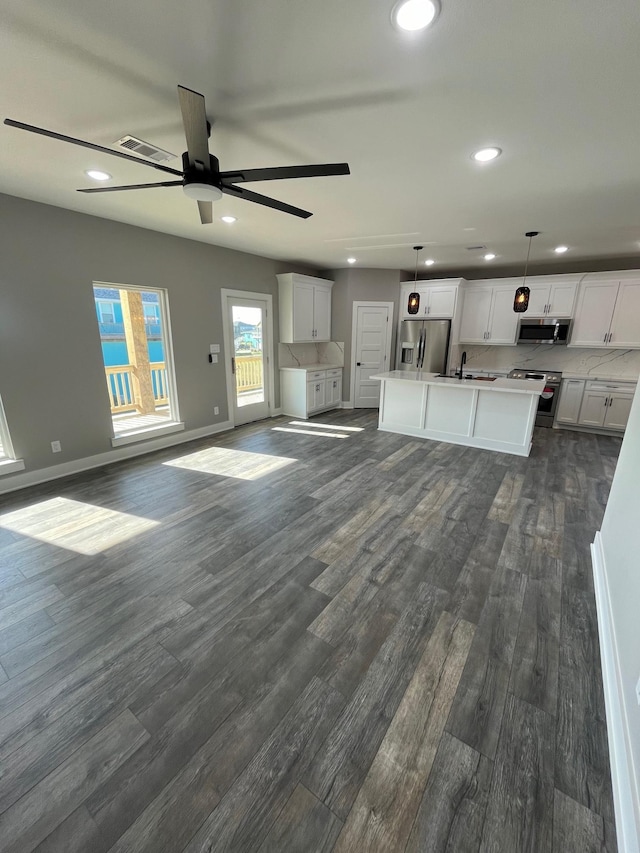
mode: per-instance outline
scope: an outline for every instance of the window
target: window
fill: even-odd
[[[163,290],[143,289],[131,286],[94,284],[94,292],[107,389],[110,403],[114,433],[114,446],[147,437],[152,433],[173,431],[184,427],[179,423],[174,388],[170,340],[168,333],[166,294]]]
[[[21,470],[25,467],[23,461],[15,458],[14,450],[9,433],[1,398],[0,401],[0,475]]]

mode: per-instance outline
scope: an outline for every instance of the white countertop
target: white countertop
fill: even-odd
[[[343,365],[335,363],[318,363],[314,364],[308,364],[292,367],[280,367],[280,371],[300,371],[313,372],[322,370],[339,369],[343,369]]]
[[[440,377],[436,374],[425,372],[401,371],[397,370],[370,376],[370,378],[387,381],[392,380],[438,385],[449,385],[453,387],[478,389],[482,390],[524,394],[541,394],[545,386],[544,381],[530,380],[521,380],[502,378],[497,378],[493,381],[465,379],[461,380],[453,377]]]

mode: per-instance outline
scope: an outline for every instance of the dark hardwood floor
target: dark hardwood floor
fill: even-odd
[[[0,851],[82,853],[204,853],[208,851],[384,853],[594,853],[616,849],[589,544],[599,527],[621,440],[538,428],[528,459],[377,432],[375,411],[336,411],[300,425],[280,418],[0,498]]]

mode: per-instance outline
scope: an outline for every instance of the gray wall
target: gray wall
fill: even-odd
[[[352,329],[353,301],[394,302],[394,313],[392,327],[391,368],[394,364],[400,288],[400,272],[391,270],[350,268],[326,272],[327,276],[335,282],[332,291],[332,339],[345,343],[343,382],[343,400],[349,400],[351,375]]]
[[[205,427],[228,419],[224,363],[208,364],[209,343],[223,343],[220,288],[244,289],[274,295],[274,337],[278,341],[277,273],[292,271],[317,274],[316,270],[209,245],[0,194],[0,390],[16,456],[24,459],[29,471],[111,450],[111,419],[92,289],[93,281],[166,288],[168,293],[180,415],[187,430]],[[50,441],[61,440],[63,453],[51,454]],[[276,406],[280,405],[276,364]],[[220,416],[213,416],[213,406],[220,406]]]

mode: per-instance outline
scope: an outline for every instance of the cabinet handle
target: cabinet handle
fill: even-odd
[[[608,339],[609,343],[611,342],[613,335],[613,333],[609,333]]]
[[[491,332],[489,330],[487,333],[487,340],[490,340],[491,336]]]
[[[608,333],[605,333],[604,338],[604,343],[607,343]]]

